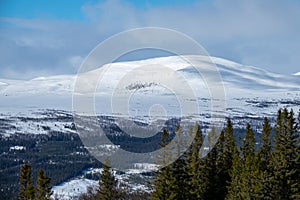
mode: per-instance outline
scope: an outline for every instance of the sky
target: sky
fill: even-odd
[[[247,65],[255,66],[273,72],[285,74],[292,74],[300,71],[300,1],[294,0],[212,0],[169,0],[165,1],[155,0],[107,0],[46,0],[42,1],[36,0],[0,0],[0,78],[19,79],[29,79],[41,76],[47,76],[61,74],[75,74],[79,68],[81,63],[93,48],[109,37],[119,32],[134,28],[149,27],[160,27],[173,29],[181,32],[193,38],[206,49],[209,55],[224,58]]]

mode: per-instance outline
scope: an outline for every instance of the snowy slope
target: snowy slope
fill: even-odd
[[[227,89],[231,89],[244,88],[256,90],[259,89],[263,90],[268,89],[299,89],[300,82],[299,78],[291,75],[284,75],[272,73],[261,69],[236,63],[222,58],[197,56],[190,56],[190,59],[200,61],[204,64],[207,64],[211,60],[216,64],[219,71],[225,84],[225,85],[230,84]],[[58,75],[60,76],[40,77],[26,81],[21,81],[0,79],[0,86],[7,86],[1,91],[0,95],[15,96],[41,95],[48,94],[53,94],[70,95],[73,90],[76,75]],[[150,59],[141,61],[137,61],[117,63],[113,63],[110,67],[108,74],[101,83],[104,83],[107,87],[115,85],[115,81],[120,81],[121,76],[142,65],[154,65],[158,64],[167,66],[180,73],[184,73],[188,79],[194,79],[193,75],[197,73],[188,63],[179,57],[175,56],[166,57]],[[97,74],[97,70],[86,73],[88,74]],[[160,75],[158,72],[157,76],[164,76],[164,74]],[[210,68],[209,64],[206,68]],[[298,75],[299,73],[293,74]]]
[[[58,197],[58,199],[62,199],[67,200],[75,198],[80,196],[80,194],[85,193],[87,192],[87,188],[90,187],[97,188],[98,184],[98,181],[88,179],[80,178],[75,178],[75,179],[68,181],[70,182],[65,182],[57,186],[54,186],[53,189],[53,197]]]
[[[300,72],[296,72],[298,73],[294,73],[293,75],[300,76]]]
[[[271,112],[275,112],[280,107],[288,106],[298,110],[300,98],[300,77],[292,75],[284,75],[272,73],[255,67],[242,65],[222,58],[197,56],[189,56],[190,59],[200,62],[204,67],[203,69],[209,71],[212,66],[210,59],[215,63],[221,75],[223,81],[226,97],[227,115],[231,116],[240,115],[261,116]],[[177,56],[172,56],[139,61],[115,63],[105,66],[107,70],[104,76],[97,86],[95,93],[97,114],[110,114],[111,96],[118,84],[128,84],[121,87],[127,88],[123,92],[132,93],[132,90],[136,91],[132,97],[129,112],[141,115],[145,115],[149,114],[149,107],[154,104],[161,104],[167,110],[173,111],[167,115],[176,115],[180,110],[176,110],[179,106],[171,91],[162,87],[154,81],[136,82],[121,82],[124,77],[134,79],[137,74],[144,78],[145,74],[149,74],[146,68],[139,68],[142,66],[153,65],[151,66],[160,65],[166,66],[171,70],[183,77],[191,87],[198,97],[199,105],[202,114],[209,113],[210,99],[210,94],[204,81],[194,68],[184,60]],[[76,75],[59,75],[61,76],[41,77],[26,81],[10,80],[0,79],[0,110],[3,112],[27,112],[28,110],[45,109],[59,109],[72,111],[72,96]],[[166,73],[158,71],[149,71],[156,80],[164,79]],[[86,76],[96,76],[103,68],[88,72],[86,72]],[[93,83],[88,80],[82,89],[90,90],[89,88]],[[174,87],[180,88],[182,84],[182,80],[174,81]],[[129,76],[133,70],[138,70],[135,74]]]
[[[0,82],[0,86],[6,86],[7,84],[8,83]]]
[[[67,200],[69,199],[73,199],[79,196],[83,193],[87,193],[87,188],[90,187],[97,189],[99,185],[99,180],[92,180],[85,177],[86,175],[95,174],[101,175],[102,171],[102,168],[89,168],[83,172],[83,174],[77,177],[71,179],[56,186],[52,187],[53,193],[52,197],[58,197],[59,199],[63,199]],[[154,169],[157,169],[157,165],[148,163],[136,163],[135,168],[127,170],[123,173],[118,173],[115,171],[113,171],[115,177],[119,184],[126,186],[129,191],[142,191],[149,192],[152,190],[149,188],[148,181],[153,177],[146,176],[141,173],[149,172]],[[133,181],[137,179],[144,180],[138,184]]]

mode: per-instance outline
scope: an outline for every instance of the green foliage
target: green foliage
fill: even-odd
[[[51,180],[41,168],[38,172],[37,179],[36,197],[39,200],[50,200],[50,198],[53,192],[51,191],[52,187],[50,185]]]
[[[254,133],[249,123],[247,123],[246,128],[246,134],[244,139],[243,140],[241,149],[242,153],[242,160],[244,163],[248,161],[246,160],[253,160],[255,151],[255,142]]]
[[[118,199],[117,185],[117,181],[116,181],[114,176],[112,172],[111,173],[111,168],[108,166],[110,165],[109,160],[106,160],[103,166],[103,170],[101,176],[99,180],[99,187],[97,193],[97,199],[100,200],[111,200]]]
[[[238,150],[235,148],[233,153],[232,156],[232,166],[229,171],[230,173],[230,184],[228,187],[228,192],[226,196],[226,199],[242,199],[241,192],[240,194],[241,182],[240,178],[241,176],[241,162]]]
[[[202,173],[203,174],[202,176],[204,181],[201,185],[203,193],[203,199],[217,199],[215,192],[215,190],[217,186],[218,177],[217,170],[217,161],[218,153],[216,148],[212,148],[212,146],[213,142],[216,137],[216,133],[214,128],[212,128],[212,129],[208,134],[206,137],[208,137],[210,152],[209,152],[204,160],[204,169]]]
[[[272,191],[273,196],[279,199],[285,199],[285,200],[298,198],[300,185],[299,184],[299,171],[297,161],[297,157],[299,157],[299,145],[296,144],[299,139],[299,135],[297,132],[298,126],[295,120],[293,111],[292,109],[289,113],[287,109],[283,109],[278,111],[275,140],[274,151],[272,157],[272,164],[273,176],[271,177],[273,186]]]
[[[217,169],[216,172],[217,176],[216,177],[217,179],[215,185],[215,199],[224,199],[224,198],[227,194],[227,186],[230,181],[230,178],[228,172],[228,166],[224,165],[227,163],[226,158],[224,151],[225,138],[224,131],[225,130],[221,131],[218,141],[215,146],[215,147],[217,154],[216,165]]]
[[[51,180],[45,173],[42,169],[39,170],[37,176],[37,181],[36,183],[37,187],[35,188],[32,182],[32,178],[31,173],[32,170],[31,167],[27,161],[25,161],[25,163],[21,166],[20,171],[20,180],[19,182],[20,186],[18,199],[25,200],[48,200],[52,199],[50,198],[53,192],[52,193],[52,188],[50,185]]]
[[[34,200],[35,198],[35,189],[32,183],[31,168],[28,162],[27,161],[21,166],[20,171],[20,178],[19,182],[20,186],[19,195],[18,199],[23,200]]]
[[[271,168],[272,156],[271,135],[272,128],[271,127],[269,120],[265,116],[264,120],[262,132],[260,138],[261,143],[260,147],[257,152],[255,160],[255,162],[258,162],[258,169],[256,172],[256,179],[260,188],[261,189],[257,190],[257,195],[262,198],[271,200],[272,199],[273,199],[271,191],[273,186],[271,180],[272,175],[273,171]]]
[[[172,173],[172,166],[170,165],[166,165],[170,160],[170,155],[168,151],[164,151],[160,156],[159,159],[158,164],[165,166],[157,172],[157,175],[154,181],[154,185],[153,187],[154,191],[151,195],[151,199],[156,200],[165,200],[170,198],[171,192],[171,183],[173,174]],[[161,137],[160,147],[166,147],[166,146],[169,142],[170,136],[166,129],[164,129],[162,133],[162,139]]]
[[[194,130],[195,134],[194,142],[192,144],[189,153],[188,151],[187,160],[188,164],[187,165],[187,172],[189,180],[188,183],[189,190],[189,194],[191,199],[200,199],[203,197],[204,191],[204,182],[205,184],[204,177],[204,160],[202,157],[200,150],[203,143],[203,137],[201,129],[199,125],[196,125]]]
[[[220,194],[224,194],[223,199],[228,193],[228,189],[227,189],[229,185],[232,181],[232,173],[234,162],[238,162],[236,157],[238,153],[238,150],[235,141],[233,132],[233,128],[231,120],[228,117],[226,128],[225,126],[224,133],[224,141],[222,146],[223,150],[220,154],[219,158],[216,160],[218,160],[219,172],[219,179],[223,185],[221,188],[222,193]]]
[[[229,188],[229,192],[227,198],[228,199],[259,199],[261,196],[261,190],[262,186],[259,177],[260,177],[259,164],[258,160],[255,157],[255,144],[256,142],[254,137],[254,133],[249,123],[248,123],[246,127],[246,133],[242,143],[241,150],[241,155],[236,149],[233,157],[233,164],[232,168],[230,172],[231,176],[231,184]]]
[[[294,174],[294,179],[297,180],[294,186],[293,187],[293,193],[295,193],[291,196],[296,199],[300,199],[300,182],[299,184],[300,176],[300,111],[299,109],[298,116],[297,133],[296,133],[298,138],[297,141],[296,148],[297,156],[295,160],[295,168],[296,170]]]
[[[179,200],[196,199],[277,199],[281,200],[300,199],[300,124],[300,110],[296,119],[292,110],[283,109],[278,111],[276,126],[274,127],[275,133],[274,141],[272,143],[272,129],[270,121],[266,118],[264,118],[263,128],[260,137],[260,145],[258,149],[255,148],[256,143],[254,131],[253,131],[249,122],[245,130],[245,136],[239,146],[235,140],[232,123],[230,119],[227,120],[227,125],[221,132],[217,142],[214,147],[210,144],[218,134],[214,128],[209,131],[204,141],[201,129],[198,125],[190,129],[190,134],[195,135],[195,138],[187,152],[183,152],[183,147],[186,143],[186,135],[181,130],[180,126],[178,126],[175,133],[176,145],[175,149],[164,148],[163,152],[158,158],[158,164],[166,166],[156,172],[156,176],[153,183],[153,191],[150,196],[154,200],[164,200],[179,199]],[[122,187],[118,187],[114,176],[109,165],[109,161],[106,161],[106,165],[103,166],[103,171],[99,180],[99,187],[96,191],[90,188],[86,194],[81,195],[80,199],[85,200],[90,199],[94,200],[102,199],[106,200],[117,199],[141,199],[145,200],[149,198],[148,194],[141,192],[130,192]],[[37,188],[35,189],[32,183],[31,168],[27,161],[20,167],[20,190],[18,199],[50,199],[51,191],[50,180],[42,170],[39,171],[37,181]],[[160,147],[167,147],[172,137],[165,128],[161,136]],[[172,156],[179,157],[176,161],[170,164]],[[209,145],[203,148],[203,145],[207,140]]]
[[[300,159],[299,152],[300,142],[299,133],[300,111],[298,115],[297,123],[293,111],[283,110],[279,110],[275,129],[276,133],[274,143],[271,142],[272,132],[272,128],[268,119],[264,118],[263,128],[260,137],[260,145],[258,149],[255,148],[256,143],[254,131],[253,131],[249,122],[245,130],[245,136],[242,141],[240,148],[236,145],[232,124],[229,118],[226,127],[220,134],[220,136],[214,148],[209,147],[209,152],[205,158],[201,157],[207,153],[200,147],[204,144],[201,129],[197,125],[194,131],[196,132],[195,138],[189,150],[185,155],[184,159],[181,158],[171,165],[167,166],[160,171],[154,184],[154,191],[151,199],[242,199],[300,199],[300,176]],[[207,141],[212,140],[216,134],[213,128],[206,136]],[[185,180],[186,176],[188,180],[187,185]]]
[[[237,146],[236,146],[234,137],[232,123],[230,119],[227,120],[227,125],[224,131],[225,136],[224,149],[223,155],[224,157],[224,167],[225,175],[227,180],[230,180],[229,173],[229,172],[232,167],[233,157],[237,151]]]
[[[172,178],[170,183],[171,191],[170,196],[168,199],[180,200],[184,200],[188,198],[188,193],[189,189],[188,184],[188,176],[187,169],[186,156],[187,156],[184,152],[184,148],[187,141],[186,140],[187,136],[186,138],[184,134],[182,131],[180,126],[177,126],[176,129],[176,138],[175,136],[176,142],[176,147],[175,152],[176,150],[178,159],[174,162],[171,164],[172,172],[171,170],[172,176]]]
[[[261,143],[259,150],[257,152],[257,158],[259,162],[260,168],[260,170],[265,171],[269,171],[269,167],[271,160],[271,152],[272,148],[271,143],[271,139],[270,137],[272,129],[269,120],[265,116],[264,120],[262,132],[260,137]]]

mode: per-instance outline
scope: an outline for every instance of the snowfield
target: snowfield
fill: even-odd
[[[5,86],[9,84],[2,82],[1,83],[0,81],[0,86]]]
[[[220,58],[199,56],[189,56],[190,60],[196,61],[203,65],[201,69],[205,73],[213,68],[211,61],[215,64],[222,78],[224,87],[226,111],[225,113],[212,113],[211,107],[212,105],[210,93],[205,81],[194,67],[178,56],[171,56],[138,61],[113,63],[102,68],[87,72],[83,75],[87,77],[86,85],[80,86],[83,92],[88,91],[93,83],[89,78],[98,75],[105,67],[105,72],[91,98],[95,97],[95,112],[99,115],[122,117],[129,117],[142,122],[151,122],[152,118],[164,120],[164,116],[170,117],[175,116],[182,116],[182,103],[189,105],[197,101],[198,109],[192,110],[191,115],[187,116],[186,120],[192,119],[206,123],[210,122],[212,114],[216,114],[222,118],[229,116],[233,118],[244,118],[255,119],[265,116],[275,116],[278,109],[283,107],[292,108],[297,111],[300,105],[300,77],[293,75],[284,75],[272,73],[252,66],[247,66],[231,61]],[[72,96],[81,96],[77,93],[73,93],[76,79],[76,75],[58,75],[60,76],[41,77],[26,81],[22,80],[14,80],[0,79],[0,108],[1,112],[0,119],[5,120],[10,119],[14,127],[1,133],[8,135],[18,132],[46,134],[48,129],[59,131],[65,130],[65,126],[71,126],[71,121],[54,123],[50,120],[46,120],[41,124],[32,119],[29,123],[21,117],[41,118],[45,117],[42,113],[50,109],[67,111],[60,114],[72,116]],[[183,81],[189,85],[195,94],[195,98],[187,98],[184,94],[186,90],[182,90]],[[180,89],[174,95],[174,90],[166,87],[159,82],[167,77],[171,78],[171,87]],[[183,102],[179,102],[178,97],[183,97]],[[130,99],[121,99],[128,96]],[[55,111],[50,114],[55,116]],[[210,77],[206,77],[208,81]],[[168,72],[168,75],[163,72]]]
[[[87,188],[89,187],[93,187],[97,188],[98,184],[98,181],[96,181],[88,179],[81,178],[77,178],[67,182],[65,182],[57,186],[54,186],[52,190],[53,190],[53,197],[58,197],[58,199],[62,199],[67,200],[75,198],[80,196],[80,194],[85,193],[87,192]]]
[[[208,75],[215,64],[223,82],[225,97],[226,113],[212,113],[211,106],[211,94],[204,79],[194,67],[178,56],[171,56],[137,61],[108,64],[102,68],[84,73],[86,83],[74,92],[77,75],[63,75],[47,77],[40,77],[30,80],[14,80],[0,79],[0,135],[8,137],[16,133],[33,134],[47,134],[51,131],[63,133],[77,133],[74,123],[72,110],[73,96],[87,95],[86,91],[94,91],[89,97],[95,99],[95,110],[97,115],[101,116],[100,121],[104,127],[110,125],[109,118],[113,118],[118,126],[123,122],[117,119],[125,116],[135,120],[135,123],[151,122],[152,118],[163,120],[165,115],[172,117],[182,116],[182,106],[177,97],[183,97],[182,101],[187,104],[197,102],[198,106],[194,113],[182,119],[188,121],[193,119],[206,124],[210,123],[212,114],[222,117],[232,117],[235,127],[244,127],[246,122],[253,120],[260,124],[264,116],[275,118],[278,109],[283,107],[292,108],[297,112],[300,107],[300,72],[293,75],[283,75],[270,72],[251,66],[247,66],[221,58],[197,56],[189,56],[190,59],[201,63],[204,74]],[[54,195],[61,199],[72,199],[87,191],[87,187],[98,187],[98,181],[85,178],[86,174],[100,174],[102,169],[87,169],[82,175],[53,187]],[[152,163],[145,163],[141,161],[122,174],[115,173],[116,178],[121,182],[126,184],[133,190],[151,191],[146,185],[148,179],[144,177],[143,173],[156,170],[158,166]],[[118,151],[120,145],[102,144],[98,147],[103,153]],[[92,86],[94,82],[88,78],[95,76],[103,72],[103,78],[98,82],[95,91]],[[188,85],[195,94],[195,99],[186,97],[186,91],[181,88]],[[11,146],[9,151],[26,151],[25,146]],[[181,90],[174,90],[161,84],[167,78],[171,86]],[[144,184],[131,182],[136,179],[146,180]],[[88,130],[84,127],[77,126],[77,128]],[[118,98],[130,96],[128,99]],[[210,80],[214,77],[204,77]]]
[[[298,73],[294,73],[293,75],[300,76],[300,72],[296,72]]]
[[[67,200],[77,198],[82,194],[87,192],[87,188],[90,187],[97,189],[98,187],[99,181],[89,179],[84,177],[85,175],[92,174],[98,174],[98,175],[102,173],[102,169],[96,168],[89,168],[83,172],[83,175],[74,178],[68,181],[62,183],[52,188],[53,193],[52,197],[57,197],[61,199]],[[136,190],[142,191],[149,192],[152,190],[148,186],[147,181],[150,179],[141,174],[147,172],[148,172],[152,169],[157,168],[157,165],[152,164],[148,163],[137,163],[135,169],[131,169],[121,174],[115,171],[113,171],[115,177],[118,182],[127,186],[130,191],[138,191]],[[144,179],[144,183],[142,184],[135,183],[131,180],[137,177],[140,179]]]

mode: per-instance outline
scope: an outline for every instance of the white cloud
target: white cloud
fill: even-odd
[[[69,59],[69,61],[72,67],[77,71],[79,68],[81,64],[84,59],[82,56],[71,56]]]
[[[114,0],[92,4],[88,4],[82,7],[82,11],[89,20],[83,21],[50,20],[40,19],[24,19],[2,18],[0,32],[0,52],[1,56],[0,71],[0,77],[6,77],[13,78],[13,74],[6,71],[27,71],[27,79],[39,74],[34,72],[47,73],[74,73],[82,59],[100,42],[113,34],[132,28],[148,26],[155,26],[175,29],[191,36],[204,46],[211,55],[218,56],[253,65],[277,72],[290,73],[298,71],[300,47],[300,4],[295,1],[265,1],[255,0],[251,1],[241,0],[234,0],[224,1],[220,0],[208,1],[200,1],[191,5],[159,6],[140,9],[127,2]]]

